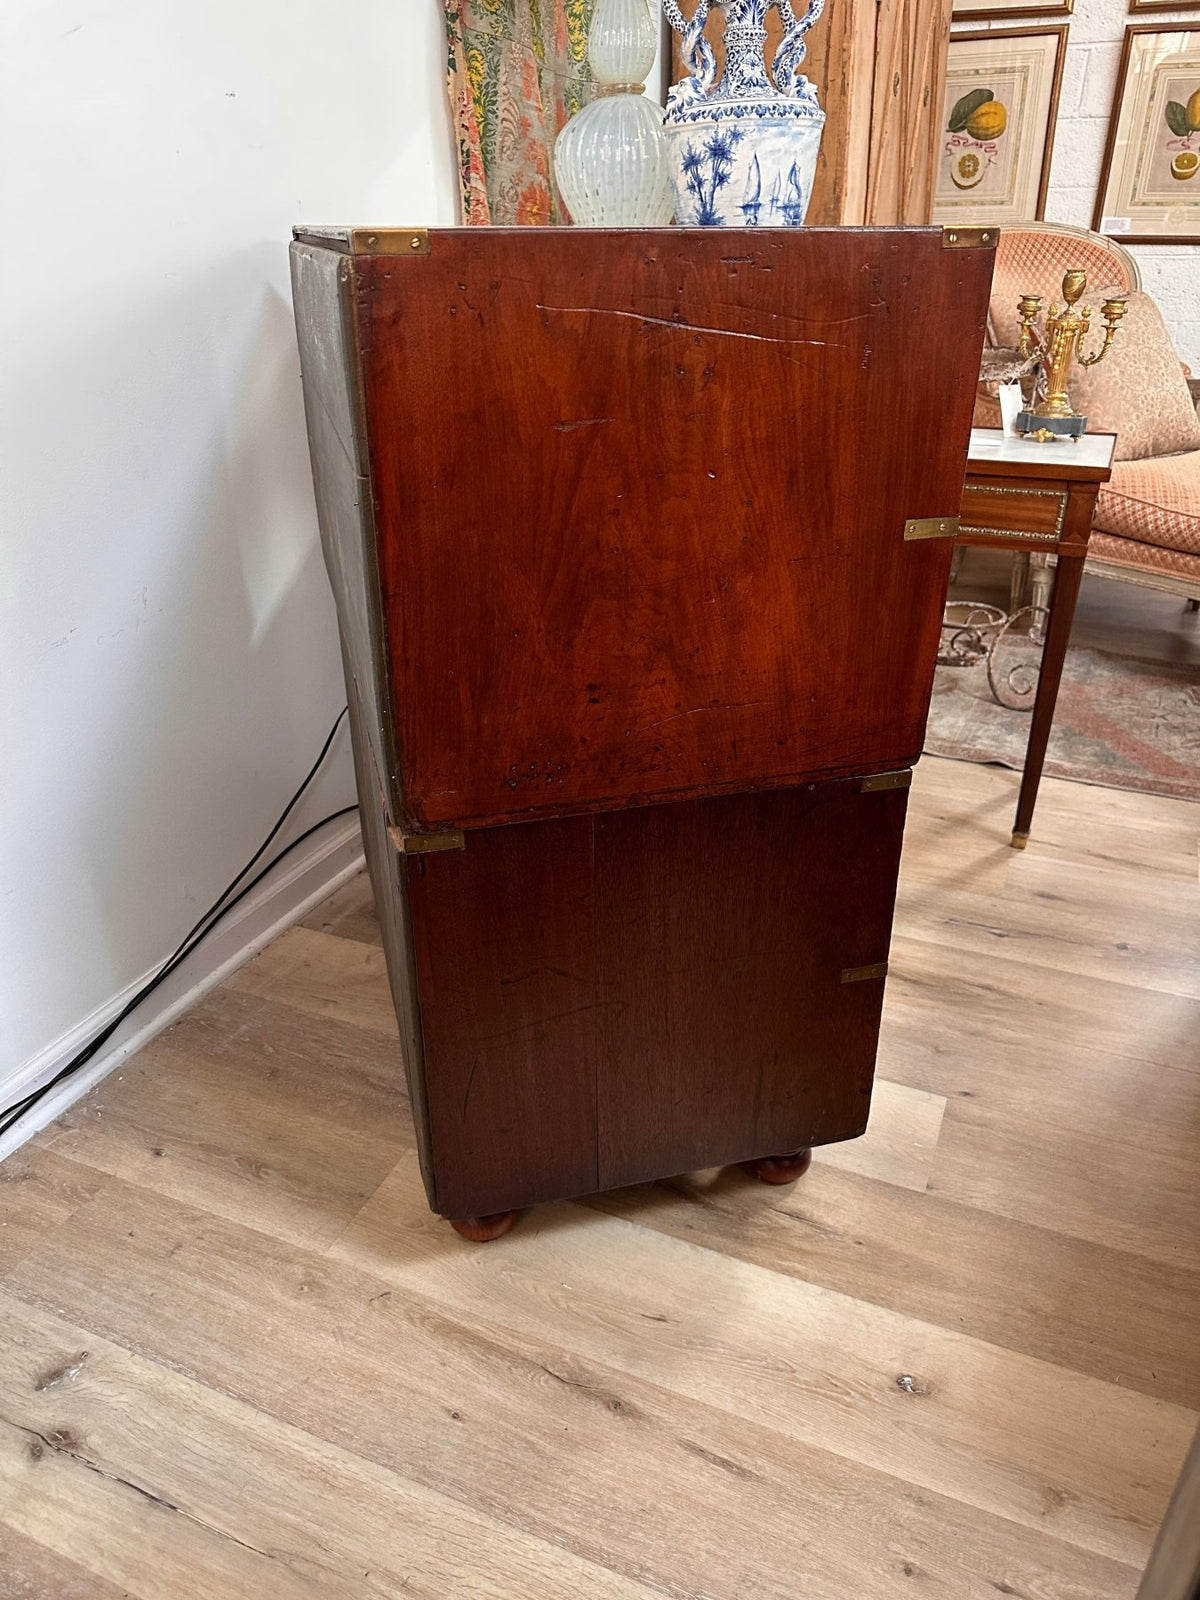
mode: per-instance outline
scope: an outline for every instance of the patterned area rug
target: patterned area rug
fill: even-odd
[[[1200,670],[1073,646],[1068,652],[1044,773],[1096,785],[1200,800]],[[938,668],[924,747],[928,753],[981,763],[994,763],[1021,770],[1031,722],[1029,713],[999,706],[990,691],[983,663],[966,668]]]

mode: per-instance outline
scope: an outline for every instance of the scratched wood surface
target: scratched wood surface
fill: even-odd
[[[427,1212],[397,1059],[397,1033],[370,892],[356,879],[0,1168],[0,1597],[5,1600],[466,1596],[804,1600],[996,1600],[1131,1600],[1200,1409],[1200,1201],[1194,1179],[1200,1102],[1197,851],[1200,807],[1048,781],[1029,851],[1007,849],[1015,775],[926,759],[913,789],[871,1127],[861,1142],[825,1149],[795,1188],[773,1191],[724,1169],[531,1211],[503,1243],[469,1247]]]
[[[920,752],[950,551],[945,540],[904,541],[906,518],[957,515],[993,252],[944,248],[939,228],[880,230],[645,231],[460,229],[434,232],[429,255],[354,258],[365,404],[402,794],[408,817],[418,828],[465,827],[903,767]]]

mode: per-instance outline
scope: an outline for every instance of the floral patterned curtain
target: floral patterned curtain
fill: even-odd
[[[555,138],[566,119],[591,98],[593,88],[586,60],[587,32],[593,0],[444,0],[448,42],[449,91],[458,141],[463,222],[470,224],[552,224],[568,221],[552,180],[551,154]]]

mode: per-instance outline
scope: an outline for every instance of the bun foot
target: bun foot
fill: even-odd
[[[741,1170],[762,1182],[774,1185],[784,1185],[794,1182],[807,1170],[811,1162],[812,1150],[807,1148],[789,1154],[771,1157],[766,1157],[740,1163]]]
[[[499,1238],[508,1233],[514,1225],[518,1214],[516,1209],[481,1217],[472,1217],[461,1219],[449,1219],[451,1227],[462,1237],[473,1242],[488,1242]]]

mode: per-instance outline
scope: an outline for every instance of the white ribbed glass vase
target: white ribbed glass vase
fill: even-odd
[[[669,224],[673,215],[674,197],[661,108],[646,98],[641,89],[654,61],[658,0],[596,0],[589,32],[588,60],[601,93],[565,124],[555,143],[554,164],[558,186],[574,223],[586,226],[657,226]]]

